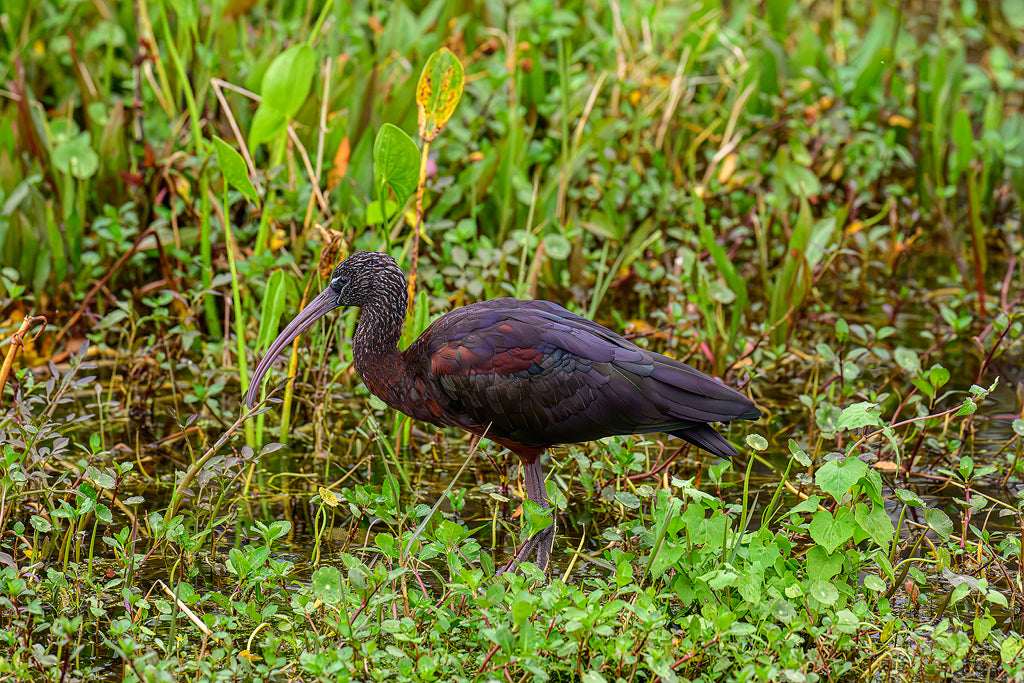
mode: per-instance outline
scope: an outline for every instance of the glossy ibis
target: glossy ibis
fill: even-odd
[[[412,417],[439,426],[453,426],[490,439],[512,450],[522,461],[528,498],[548,509],[540,456],[549,446],[593,440],[612,435],[666,432],[726,459],[737,453],[734,447],[707,423],[760,418],[760,412],[749,398],[681,362],[638,347],[612,331],[550,302],[501,298],[467,305],[441,316],[403,352],[397,348],[406,317],[408,295],[405,275],[391,255],[358,251],[335,268],[328,286],[298,314],[273,342],[255,370],[246,397],[247,406],[255,405],[263,376],[283,350],[318,319],[337,307],[354,306],[363,308],[352,343],[354,367],[371,392],[393,408]],[[538,565],[546,569],[554,534],[540,533],[524,543],[514,561],[525,561],[536,548]]]

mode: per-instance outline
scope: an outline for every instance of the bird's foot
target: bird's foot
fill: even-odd
[[[520,565],[535,558],[537,566],[546,576],[549,568],[555,534],[555,524],[538,532],[524,543],[514,557],[503,567],[496,572],[496,576],[511,570],[518,570]]]

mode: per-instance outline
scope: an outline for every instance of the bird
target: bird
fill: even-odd
[[[390,254],[359,250],[336,266],[326,287],[277,335],[256,367],[244,401],[250,409],[257,403],[262,379],[285,348],[322,317],[338,307],[359,307],[361,311],[351,344],[354,368],[371,393],[394,409],[424,423],[458,428],[488,439],[512,451],[521,461],[527,497],[544,509],[550,508],[540,457],[550,446],[590,441],[614,435],[665,432],[727,460],[738,451],[708,423],[759,419],[762,414],[750,398],[678,360],[639,347],[611,330],[550,301],[497,298],[465,305],[440,316],[404,350],[399,350],[408,304],[408,285],[404,271]],[[554,541],[554,526],[550,526],[526,540],[504,570],[535,558],[539,567],[546,572]]]

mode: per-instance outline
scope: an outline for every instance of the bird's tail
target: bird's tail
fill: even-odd
[[[724,459],[730,459],[738,452],[725,438],[709,425],[701,424],[694,427],[671,432],[671,434]]]

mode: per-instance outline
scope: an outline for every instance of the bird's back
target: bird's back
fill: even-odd
[[[758,418],[760,414],[750,399],[677,360],[640,348],[613,331],[550,302],[502,298],[458,308],[436,320],[404,354],[411,372],[434,384],[444,397],[442,422],[478,432],[489,426],[489,436],[534,447],[591,440],[618,434],[667,431],[726,458],[736,451],[706,423]]]

